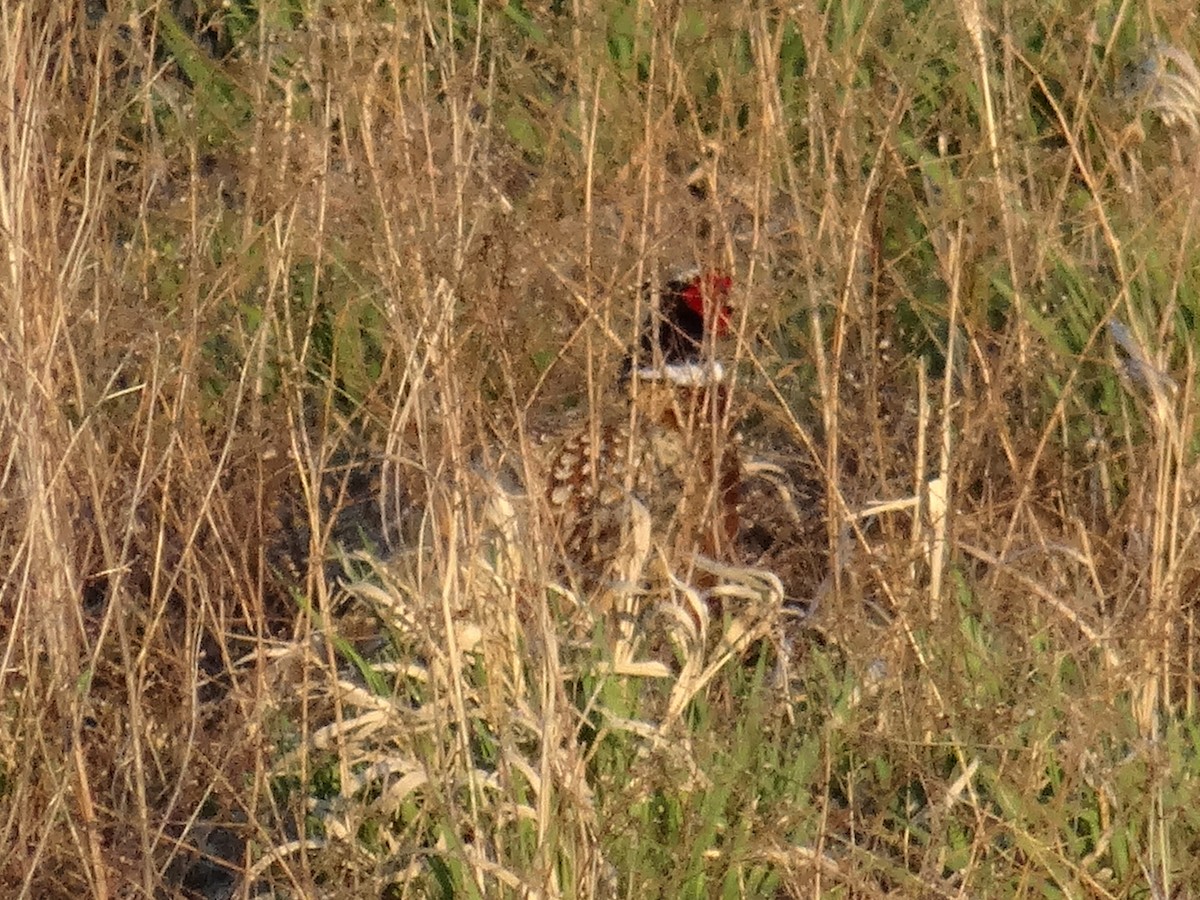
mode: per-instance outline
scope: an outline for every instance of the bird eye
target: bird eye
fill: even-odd
[[[732,277],[718,270],[710,270],[694,278],[684,289],[682,294],[685,305],[693,312],[703,317],[706,326],[712,327],[716,336],[722,336],[728,333],[732,320],[732,309],[726,302],[732,287]]]

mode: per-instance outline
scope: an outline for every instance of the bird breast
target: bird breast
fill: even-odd
[[[558,540],[569,559],[590,568],[600,568],[628,530],[634,503],[649,513],[654,542],[668,551],[700,550],[717,556],[736,531],[738,456],[736,444],[713,414],[721,411],[703,391],[676,391],[646,390],[639,395],[633,414],[618,422],[581,422],[550,449],[546,471],[545,495]]]

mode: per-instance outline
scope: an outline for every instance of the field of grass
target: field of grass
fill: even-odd
[[[10,0],[0,5],[0,897],[253,897],[991,897],[1200,897],[1200,474],[1196,388],[1200,278],[1200,34],[1194,2],[753,2],[749,0],[327,0]],[[732,273],[737,319],[735,391],[749,453],[819,471],[827,499],[805,513],[827,524],[807,555],[832,561],[812,578],[750,566],[699,574],[652,550],[630,586],[586,589],[565,579],[539,500],[519,489],[534,424],[613,402],[616,368],[644,313],[637,285],[695,262]],[[373,518],[337,515],[369,484]],[[641,616],[633,634],[602,607],[620,602]],[[811,612],[787,616],[776,576]]]

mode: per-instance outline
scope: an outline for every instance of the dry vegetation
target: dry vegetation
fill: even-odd
[[[1200,885],[1200,783],[1196,358],[1200,104],[1195,5],[1068,4],[648,2],[249,2],[8,2],[0,4],[0,567],[0,893],[7,897],[1191,897]],[[655,555],[603,598],[565,580],[537,502],[519,490],[532,423],[606,402],[618,361],[641,316],[634,286],[671,266],[703,260],[736,276],[738,391],[755,454],[819,471],[829,496],[813,510],[839,563],[825,579],[758,566],[696,574]],[[777,573],[790,597],[821,601],[803,622],[783,615]],[[643,627],[616,630],[605,604],[637,607]],[[701,615],[710,595],[724,596],[723,617]]]

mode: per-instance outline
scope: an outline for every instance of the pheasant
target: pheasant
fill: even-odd
[[[545,481],[545,496],[563,555],[587,574],[634,577],[636,568],[616,562],[640,524],[649,526],[654,544],[678,561],[700,552],[715,558],[730,558],[737,532],[740,461],[729,408],[725,366],[713,356],[718,339],[728,334],[732,312],[726,302],[733,282],[725,273],[710,271],[669,281],[660,292],[659,310],[646,320],[638,345],[624,362],[619,383],[629,401],[599,413],[553,440]]]

